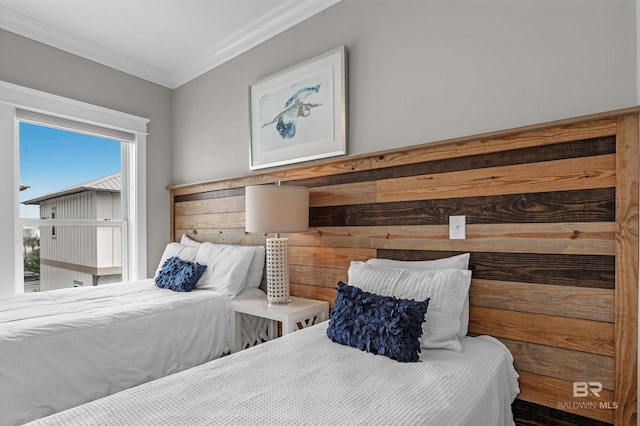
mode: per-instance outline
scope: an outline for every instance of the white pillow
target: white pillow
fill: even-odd
[[[433,260],[421,261],[403,261],[375,258],[367,260],[367,264],[374,266],[415,270],[432,270],[455,269],[468,270],[470,252],[450,257]],[[468,334],[469,312],[469,294],[467,293],[461,314],[460,321],[460,327],[457,334],[459,339],[463,339]]]
[[[184,261],[193,262],[195,259],[198,251],[198,247],[191,247],[178,243],[173,242],[168,244],[165,248],[158,266],[156,272],[155,276],[157,276],[165,262],[165,261],[171,257],[177,256]]]
[[[197,263],[206,264],[207,268],[196,285],[196,288],[203,289],[203,288],[215,290],[225,294],[234,298],[241,291],[246,279],[255,250],[255,246],[250,246],[219,244],[204,242],[199,248],[195,260]]]
[[[181,238],[180,244],[192,247],[198,247],[203,243],[201,243],[190,238],[188,235],[184,234],[183,234]]]
[[[418,270],[431,270],[454,269],[458,269],[467,270],[468,268],[470,253],[463,253],[465,254],[456,255],[451,257],[432,260],[420,261],[402,261],[396,260],[375,258],[367,260],[367,263],[373,266]]]
[[[246,279],[243,288],[259,288],[263,278],[265,262],[265,258],[266,248],[263,246],[249,246],[254,248],[254,252],[251,260],[250,265]]]
[[[264,274],[265,256],[266,250],[264,246],[242,246],[245,247],[252,247],[254,251],[246,278],[241,288],[238,293],[245,288],[259,288]],[[187,246],[194,247],[200,247],[203,243],[191,239],[187,234],[183,234],[180,243]],[[223,244],[211,243],[221,245]]]
[[[349,284],[365,291],[381,295],[420,301],[430,298],[429,306],[422,325],[421,348],[441,348],[460,352],[462,349],[457,334],[460,324],[460,318],[464,302],[471,280],[471,271],[455,269],[427,271],[414,271],[405,269],[383,268],[373,266],[362,262],[352,261],[348,272]]]

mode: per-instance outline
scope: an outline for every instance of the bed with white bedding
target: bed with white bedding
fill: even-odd
[[[193,261],[203,246],[206,255],[199,260],[217,273],[203,274],[198,286],[190,292],[181,292],[159,287],[153,279],[18,295],[0,300],[0,425],[15,425],[57,412],[218,358],[230,350],[229,322],[231,301],[264,293],[258,288],[262,275],[264,249],[259,247],[240,247],[208,244],[189,246],[171,242],[167,247],[160,265],[174,255]]]
[[[35,422],[36,425],[207,425],[212,424],[287,425],[314,424],[414,425],[513,425],[511,405],[519,391],[512,355],[502,343],[490,336],[467,337],[466,332],[468,321],[467,295],[472,273],[467,269],[469,254],[464,254],[447,259],[410,264],[396,263],[382,265],[353,261],[349,269],[349,284],[339,282],[329,321],[168,377],[160,379]]]
[[[207,289],[181,293],[159,288],[150,279],[138,281],[75,289],[66,289],[4,299],[0,305],[0,424],[16,424],[56,412],[214,359],[229,351],[228,319],[231,297]],[[249,289],[240,296],[261,293],[258,289]]]
[[[513,367],[511,354],[498,340],[487,336],[467,337],[461,341],[462,352],[439,349],[423,350],[419,362],[403,363],[332,342],[326,335],[327,321],[272,341],[211,362],[36,421],[32,425],[104,425],[121,426],[144,425],[299,425],[303,424],[422,425],[512,425],[511,404],[518,391],[517,374]]]

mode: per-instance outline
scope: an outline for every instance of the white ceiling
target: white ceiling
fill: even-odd
[[[0,0],[0,27],[7,30],[167,87],[175,88],[210,70],[340,1],[336,0],[54,0]]]

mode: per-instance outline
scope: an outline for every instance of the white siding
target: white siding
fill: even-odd
[[[75,284],[82,283],[81,286],[92,286],[94,278],[92,274],[85,273],[43,264],[41,267],[40,291],[45,291],[57,289],[74,287]],[[103,276],[98,278],[97,284],[101,284],[112,283],[121,281],[121,277],[120,273],[115,275]]]
[[[120,228],[108,227],[99,227],[96,231],[96,266],[101,268],[105,267],[122,266],[122,233]],[[104,192],[95,193],[97,208],[97,218],[118,220],[122,219],[120,193]]]
[[[94,277],[92,273],[87,272],[87,268],[105,268],[122,267],[122,233],[120,228],[108,227],[64,226],[55,227],[55,236],[53,236],[53,226],[41,227],[41,291],[74,286],[74,280],[85,286],[94,284]],[[121,219],[120,193],[88,191],[42,201],[40,207],[40,216],[51,218],[54,210],[56,219]],[[98,284],[121,281],[121,273],[97,277]],[[56,263],[68,264],[67,268]]]
[[[56,261],[93,267],[97,267],[97,235],[96,228],[90,227],[55,227],[55,238],[52,234],[52,227],[41,227],[41,258]],[[51,217],[52,210],[55,206],[57,219],[96,219],[94,192],[84,192],[44,201],[41,205],[41,217]]]

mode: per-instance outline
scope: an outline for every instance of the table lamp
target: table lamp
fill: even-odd
[[[267,299],[269,303],[287,303],[291,301],[289,280],[288,239],[280,237],[280,233],[307,232],[309,225],[309,189],[305,187],[282,185],[268,185],[246,186],[245,191],[245,231],[253,233],[276,233],[275,238],[266,238],[266,245]]]

